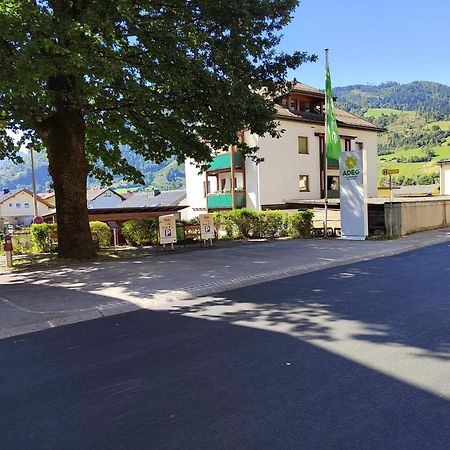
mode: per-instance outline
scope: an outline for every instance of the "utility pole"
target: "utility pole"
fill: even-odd
[[[32,181],[33,201],[33,209],[34,207],[33,213],[35,219],[38,216],[37,201],[36,187],[35,172],[33,150],[34,149],[30,148],[31,161],[32,173]]]

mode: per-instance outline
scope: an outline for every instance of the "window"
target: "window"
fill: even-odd
[[[13,203],[9,203],[8,206],[8,207],[12,208],[13,207]]]
[[[292,111],[297,111],[297,105],[296,101],[290,101],[290,108],[288,108]]]
[[[16,203],[15,207],[16,205],[16,208],[19,208],[17,209],[21,208],[21,203]]]
[[[356,150],[363,150],[364,146],[363,142],[355,142]]]
[[[307,175],[299,175],[299,191],[302,192],[309,192],[309,176]]]
[[[29,209],[30,207],[29,203],[25,202],[27,203],[24,203],[24,207],[25,209]]]
[[[112,197],[112,193],[110,191],[106,191],[104,194],[104,197]]]
[[[344,139],[344,150],[347,151],[351,151],[351,139]]]
[[[307,137],[299,136],[298,139],[298,153],[301,154],[307,154],[309,153],[308,146],[308,139]]]

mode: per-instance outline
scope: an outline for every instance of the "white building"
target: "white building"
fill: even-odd
[[[440,167],[440,194],[443,195],[450,195],[450,159],[443,159],[445,160],[440,160],[438,163]]]
[[[200,212],[246,207],[256,210],[279,208],[288,208],[291,202],[317,200],[324,197],[324,138],[325,134],[324,119],[325,95],[319,90],[297,83],[289,94],[274,99],[280,129],[285,130],[280,139],[276,139],[269,136],[258,137],[246,132],[246,139],[255,139],[259,148],[258,157],[263,158],[264,162],[257,164],[249,159],[245,159],[231,148],[229,152],[217,153],[207,172],[200,174],[193,160],[187,160],[185,164],[187,200],[190,217],[196,217]],[[363,119],[336,108],[336,114],[343,150],[364,150],[368,197],[377,197],[377,150],[378,134],[382,129]],[[339,197],[338,161],[328,160],[327,184],[329,197]]]
[[[4,224],[17,225],[22,225],[27,226],[31,224],[34,216],[34,202],[32,192],[24,188],[12,190],[4,189],[0,191],[0,217]],[[37,196],[37,215],[41,216],[46,214],[52,210],[53,206],[44,200]]]
[[[117,206],[123,202],[125,198],[110,188],[96,188],[92,189],[87,189],[87,203],[88,209],[113,208]]]

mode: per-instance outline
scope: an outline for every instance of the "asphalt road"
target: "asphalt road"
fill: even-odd
[[[0,340],[0,449],[237,449],[450,449],[450,248],[447,243],[404,254],[326,270],[234,290],[190,302],[167,311],[143,310]]]

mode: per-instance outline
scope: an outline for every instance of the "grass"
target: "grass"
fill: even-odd
[[[450,120],[445,120],[447,121],[438,121],[430,123],[427,126],[430,128],[435,125],[439,126],[443,131],[450,131]]]
[[[398,163],[394,161],[388,161],[397,157],[402,157],[423,156],[422,150],[418,148],[414,149],[396,151],[394,154],[379,156],[379,162],[378,167],[379,173],[379,177],[382,177],[382,169],[399,169],[400,171],[399,176],[403,175],[407,177],[413,178],[419,175],[426,175],[434,173],[439,173],[439,167],[437,163],[440,160],[450,158],[450,146],[449,139],[447,139],[447,143],[441,146],[433,147],[432,149],[436,155],[431,161],[423,163]]]
[[[370,117],[377,118],[384,114],[385,115],[401,114],[406,115],[416,115],[415,111],[402,110],[386,108],[369,108],[365,114],[365,117]]]

